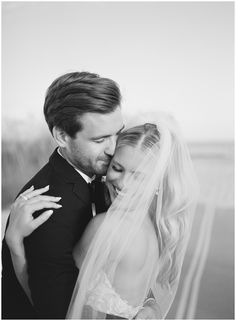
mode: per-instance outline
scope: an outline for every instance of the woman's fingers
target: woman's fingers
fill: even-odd
[[[23,195],[24,195],[28,193],[33,191],[34,190],[34,186],[31,186],[30,188],[26,190],[22,193],[20,194]]]
[[[58,209],[62,207],[62,205],[56,203],[61,199],[61,197],[57,197],[45,195],[40,195],[47,191],[49,187],[47,187],[40,189],[36,190],[32,187],[24,192],[13,204],[11,209],[9,225],[7,230],[9,243],[10,241],[15,239],[20,240],[25,237],[29,235],[39,226],[49,219],[53,212],[53,210]],[[33,217],[33,213],[41,210],[45,211],[36,218]]]
[[[49,190],[49,186],[49,185],[42,188],[34,190],[34,186],[32,186],[19,195],[15,201],[16,202],[18,203],[20,200],[20,202],[22,201],[26,201],[36,196],[44,193],[48,191]]]
[[[34,186],[31,186],[30,188],[26,190],[17,197],[15,201],[12,205],[13,207],[14,203],[18,203],[18,201],[20,201],[27,200],[27,196],[26,196],[27,194],[32,192],[34,190]]]
[[[28,203],[31,204],[32,204],[39,201],[46,201],[57,202],[61,200],[61,197],[58,197],[46,195],[38,195],[40,196],[36,196],[28,200]]]
[[[31,204],[32,203],[39,201],[47,201],[58,202],[61,198],[61,197],[46,195],[40,195],[42,194],[49,190],[49,185],[45,187],[42,187],[44,188],[34,190],[34,189],[33,185],[30,189],[28,189],[18,197],[16,201],[20,200]],[[22,203],[21,201],[20,203]]]
[[[20,194],[24,196],[28,199],[32,199],[31,198],[39,195],[44,193],[49,190],[49,185],[46,186],[42,188],[30,191],[27,191],[29,192],[22,194],[24,193]]]
[[[11,216],[11,221],[16,220],[21,220],[22,216],[31,218],[34,212],[44,209],[51,208],[58,209],[62,207],[62,205],[56,203],[60,200],[60,198],[41,196],[37,196],[37,200],[35,196],[35,198],[23,202],[19,202],[15,201],[12,206],[11,209],[10,218]]]
[[[32,228],[35,229],[37,228],[49,219],[53,213],[53,210],[48,210],[44,212],[40,215],[40,216],[33,220],[31,224],[32,224]]]
[[[30,203],[26,205],[29,209],[32,214],[33,212],[41,210],[45,208],[53,208],[58,209],[62,207],[63,206],[54,202],[46,201],[39,201],[31,204]]]

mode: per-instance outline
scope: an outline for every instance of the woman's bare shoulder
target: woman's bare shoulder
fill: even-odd
[[[104,220],[105,216],[106,213],[102,213],[97,215],[89,222],[88,226],[87,226],[82,238],[85,239],[86,239],[87,242],[86,243],[91,241],[91,240],[98,229]]]
[[[127,264],[127,266],[131,266],[133,270],[134,266],[135,266],[137,270],[138,270],[142,269],[146,262],[147,256],[149,256],[150,252],[153,248],[157,248],[157,239],[153,237],[153,228],[149,225],[150,226],[144,225],[146,226],[142,226],[142,227],[134,238],[130,246],[127,250],[123,263]]]
[[[89,223],[91,229],[96,229],[101,225],[105,218],[106,213],[105,212],[103,213],[97,214]]]
[[[77,243],[74,248],[73,251],[73,255],[76,263],[78,267],[80,267],[82,263],[84,257],[92,240],[98,229],[102,223],[105,217],[105,213],[101,213],[101,214],[96,215],[88,224],[81,238]]]

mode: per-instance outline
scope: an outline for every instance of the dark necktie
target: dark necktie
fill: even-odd
[[[88,183],[89,188],[90,190],[91,202],[95,204],[96,214],[98,214],[106,211],[108,208],[107,192],[106,188],[105,183],[101,181],[101,177],[97,177],[90,183]]]

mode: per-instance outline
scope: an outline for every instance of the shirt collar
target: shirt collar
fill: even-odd
[[[90,177],[78,169],[69,161],[62,155],[59,148],[57,150],[58,154],[62,157],[77,171],[82,177],[86,182],[86,183],[90,183],[95,179],[96,175],[93,175],[93,177]]]

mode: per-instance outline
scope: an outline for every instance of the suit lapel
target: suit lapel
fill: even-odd
[[[74,184],[73,191],[76,195],[78,197],[87,205],[90,201],[90,196],[89,189],[87,184],[80,174],[61,156],[59,154],[56,148],[49,160],[49,162],[57,173],[63,178],[66,183],[70,184]]]
[[[95,178],[94,185],[94,200],[97,214],[102,213],[107,211],[108,207],[108,203],[106,198],[108,191],[105,185],[106,184],[100,181],[102,180],[96,179]]]
[[[74,183],[73,191],[76,195],[78,197],[87,205],[89,203],[91,203],[91,199],[89,189],[87,184],[85,181],[85,186],[78,181]]]

